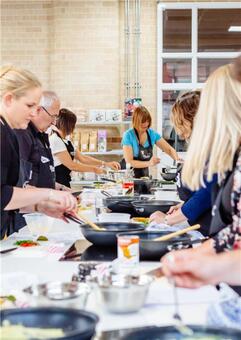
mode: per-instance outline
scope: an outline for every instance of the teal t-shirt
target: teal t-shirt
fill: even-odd
[[[138,156],[139,152],[139,145],[137,137],[133,128],[131,128],[124,133],[122,140],[122,145],[131,146],[133,150],[133,156],[136,157]],[[148,131],[151,141],[152,145],[156,144],[156,142],[162,138],[160,134],[154,130],[150,128],[149,127]],[[144,147],[148,147],[149,146],[148,139],[147,139],[144,145]]]

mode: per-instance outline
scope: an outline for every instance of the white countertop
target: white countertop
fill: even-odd
[[[0,256],[0,261],[2,277],[2,283],[4,277],[12,274],[16,276],[18,272],[21,278],[24,274],[26,279],[33,277],[39,283],[43,283],[49,281],[67,281],[71,280],[73,274],[77,272],[78,262],[59,262],[58,260],[62,255],[76,239],[81,238],[80,228],[74,223],[66,225],[59,221],[56,225],[51,234],[48,235],[49,241],[38,247],[19,249],[9,253]],[[86,309],[96,313],[100,316],[100,321],[98,325],[98,331],[150,325],[167,325],[173,323],[172,316],[174,312],[172,287],[168,284],[167,279],[163,278],[152,283],[145,306],[138,313],[123,315],[116,315],[105,312],[103,307],[98,303],[94,292],[90,294]],[[180,313],[185,323],[192,324],[206,324],[206,311],[209,305],[218,300],[219,294],[214,287],[208,286],[197,290],[178,289],[178,294],[180,302]],[[13,234],[5,241],[0,242],[1,248],[12,247],[14,243],[17,239],[22,239],[31,238],[25,226],[18,234]],[[141,271],[145,272],[160,266],[159,262],[140,262]],[[13,282],[20,289],[23,282]]]

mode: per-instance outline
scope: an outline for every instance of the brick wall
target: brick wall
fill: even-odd
[[[1,54],[2,63],[13,63],[30,69],[37,74],[42,81],[45,88],[55,90],[61,97],[62,105],[74,110],[77,114],[79,110],[87,110],[91,108],[123,108],[124,94],[124,0],[31,0],[27,1],[7,0],[1,0],[2,39]],[[141,0],[141,52],[140,59],[141,63],[140,78],[142,87],[141,94],[144,104],[149,108],[153,115],[155,126],[156,108],[156,66],[157,62],[156,57],[157,51],[156,43],[157,37],[156,18],[157,14],[156,7],[156,0]]]

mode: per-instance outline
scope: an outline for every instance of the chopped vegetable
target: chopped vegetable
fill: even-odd
[[[39,243],[31,240],[22,240],[15,242],[14,246],[15,245],[22,247],[30,247],[39,245]]]
[[[40,235],[37,240],[38,241],[48,241],[48,238],[46,236]]]

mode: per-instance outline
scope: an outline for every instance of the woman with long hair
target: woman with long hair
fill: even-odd
[[[118,170],[120,167],[119,163],[115,162],[105,162],[92,157],[81,154],[79,150],[75,148],[71,140],[66,139],[66,137],[72,134],[74,130],[77,120],[76,114],[65,108],[63,108],[59,111],[59,115],[56,124],[56,129],[50,137],[50,142],[51,148],[53,155],[55,168],[56,180],[59,183],[68,187],[70,187],[71,175],[70,177],[71,171],[84,172],[92,172],[97,174],[101,174],[105,172],[102,166],[107,166],[113,169]],[[80,163],[75,162],[79,161]]]
[[[180,177],[182,172],[179,172],[177,176],[177,188],[180,199],[184,202],[170,208],[170,209],[166,214],[160,211],[154,212],[150,217],[151,221],[155,221],[157,223],[164,223],[170,226],[187,221],[190,225],[199,224],[201,225],[200,232],[207,236],[209,233],[211,218],[211,207],[212,209],[211,194],[212,188],[216,178],[214,177],[211,182],[205,181],[205,186],[196,191],[192,191],[183,185]],[[196,114],[198,110],[201,92],[197,90],[198,91],[190,91],[186,92],[179,97],[177,99],[172,108],[170,117],[175,130],[179,137],[187,142],[190,140]]]
[[[228,283],[241,285],[240,267],[241,245],[241,85],[239,76],[241,69],[237,64],[241,57],[236,60],[235,68],[231,65],[226,65],[219,68],[209,77],[204,87],[191,140],[183,170],[183,180],[193,191],[203,185],[204,177],[211,178],[217,172],[220,184],[213,211],[213,216],[211,228],[215,236],[201,246],[194,249],[179,251],[175,253],[168,254],[162,261],[165,274],[173,277],[178,285],[186,287],[194,287],[204,284],[224,281]],[[207,269],[205,273],[199,270],[202,266]],[[231,250],[228,254],[222,252]],[[211,269],[215,265],[219,267]],[[215,253],[223,253],[219,255]]]
[[[13,129],[26,129],[32,117],[36,115],[36,111],[42,94],[41,84],[34,74],[26,70],[12,66],[6,66],[0,68],[0,98],[1,102],[0,115],[1,139],[1,238],[15,231],[15,212],[19,209],[25,209],[25,211],[37,211],[44,212],[51,216],[62,218],[65,211],[71,211],[76,208],[76,200],[70,193],[58,191],[51,189],[27,188],[22,188],[16,187],[19,175],[19,149],[17,139],[14,133]]]

